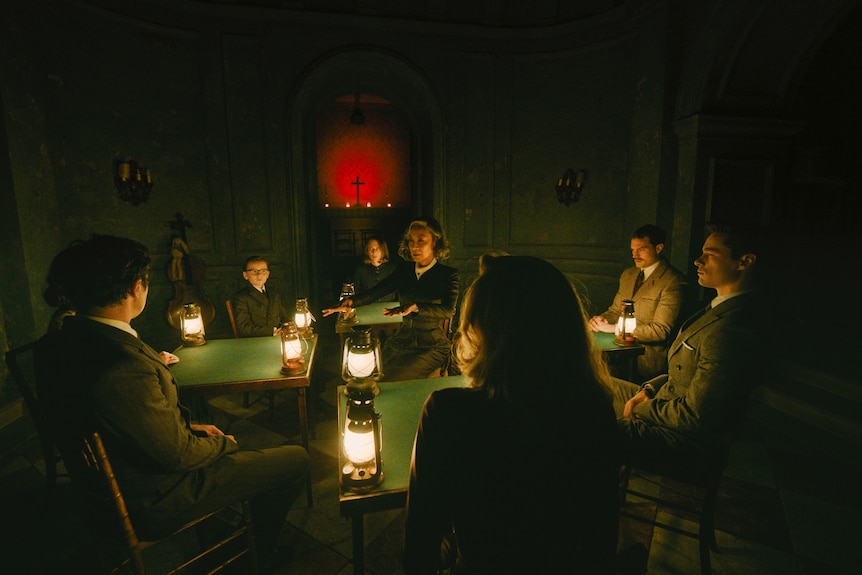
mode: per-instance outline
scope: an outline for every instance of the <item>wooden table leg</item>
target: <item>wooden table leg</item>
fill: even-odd
[[[364,575],[364,515],[360,513],[352,516],[351,520],[352,534],[354,575]]]
[[[307,410],[306,393],[305,388],[301,387],[297,389],[297,401],[301,430],[302,444],[307,452],[309,449],[309,424]],[[313,507],[312,483],[311,476],[311,470],[309,469],[307,481],[307,504],[309,508]]]

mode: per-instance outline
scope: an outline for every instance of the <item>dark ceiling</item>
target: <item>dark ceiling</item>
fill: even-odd
[[[243,6],[311,12],[450,23],[505,28],[523,28],[552,26],[591,17],[614,9],[625,3],[625,0],[195,0],[198,2],[231,6]]]

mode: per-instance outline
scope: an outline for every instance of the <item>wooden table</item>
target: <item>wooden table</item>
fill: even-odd
[[[621,365],[624,371],[623,376],[630,381],[634,381],[637,373],[637,357],[645,353],[645,349],[643,346],[636,344],[632,346],[623,346],[615,343],[615,335],[611,333],[597,332],[593,332],[594,341],[602,351],[603,356],[610,368]]]
[[[336,331],[339,335],[342,346],[346,337],[351,331],[353,327],[359,325],[371,327],[372,332],[379,335],[379,331],[384,331],[397,329],[402,322],[402,316],[385,316],[382,311],[386,308],[398,307],[400,303],[396,301],[394,302],[378,302],[356,307],[356,322],[351,324],[341,322],[339,318],[336,322]]]
[[[280,338],[274,336],[216,340],[208,340],[204,345],[193,347],[181,347],[174,352],[181,360],[170,366],[178,384],[180,393],[185,396],[203,396],[285,389],[296,389],[303,447],[309,449],[309,426],[307,408],[306,389],[310,386],[318,335],[304,340],[308,345],[304,353],[305,371],[296,375],[281,374]],[[313,504],[310,473],[307,484],[307,497],[309,508]]]
[[[379,392],[375,399],[375,409],[380,415],[382,443],[381,455],[383,475],[382,483],[370,491],[359,493],[339,491],[340,514],[351,519],[352,533],[354,574],[360,575],[364,574],[364,514],[374,512],[405,507],[409,482],[410,463],[415,435],[424,402],[432,391],[450,387],[466,387],[466,380],[460,376],[392,382],[382,382],[378,384]],[[339,430],[343,430],[348,398],[344,394],[345,386],[338,386],[338,414]],[[339,476],[343,459],[339,443]]]

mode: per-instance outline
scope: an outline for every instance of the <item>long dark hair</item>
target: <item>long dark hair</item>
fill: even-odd
[[[607,369],[588,329],[586,316],[578,296],[569,280],[554,266],[543,259],[527,256],[500,256],[482,258],[483,272],[467,290],[461,307],[458,343],[456,347],[458,362],[463,374],[471,380],[473,387],[483,389],[490,400],[549,407],[584,397],[600,397],[602,402],[609,402],[609,378]]]

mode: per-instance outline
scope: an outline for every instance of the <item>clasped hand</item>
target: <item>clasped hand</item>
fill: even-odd
[[[214,425],[210,424],[205,424],[191,423],[190,426],[192,430],[203,432],[209,437],[224,436],[226,437],[235,443],[237,443],[235,437],[232,435],[227,435],[222,432],[219,428]]]
[[[593,316],[589,321],[589,326],[592,330],[597,332],[614,333],[615,331],[615,325],[608,322],[604,317],[600,316]]]
[[[636,419],[637,417],[633,411],[636,406],[649,399],[645,391],[641,390],[625,403],[623,410],[623,417],[629,419]]]

